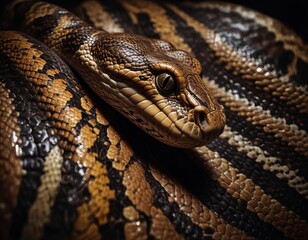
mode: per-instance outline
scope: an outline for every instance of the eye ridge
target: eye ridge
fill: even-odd
[[[173,77],[170,74],[166,73],[160,73],[156,78],[156,85],[159,91],[164,92],[162,93],[167,93],[175,89],[175,81]]]

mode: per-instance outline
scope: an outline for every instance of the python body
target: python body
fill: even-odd
[[[148,39],[134,34],[110,34],[91,27],[64,10],[48,4],[21,1],[12,7],[14,23],[51,47],[71,65],[83,78],[95,80],[89,83],[99,96],[157,139],[174,146],[187,147],[199,146],[212,140],[220,134],[226,121],[224,133],[207,146],[188,151],[168,147],[155,141],[139,132],[96,98],[47,47],[21,33],[7,32],[1,36],[1,122],[1,192],[7,192],[1,198],[1,234],[6,238],[35,238],[50,237],[90,239],[103,238],[212,239],[230,238],[239,239],[278,239],[289,238],[300,239],[307,235],[307,164],[307,132],[306,125],[308,99],[306,86],[307,46],[294,34],[275,21],[252,11],[233,5],[212,3],[184,4],[177,7],[170,4],[161,5],[148,1],[137,4],[130,1],[111,3],[86,2],[76,11],[91,23],[108,31],[133,32],[170,41],[175,46],[188,52],[178,50],[165,41]],[[201,62],[205,77],[202,83],[199,76],[201,68],[199,62],[186,52],[194,54]],[[222,108],[210,94],[208,87],[224,107],[227,119],[222,112]],[[103,62],[97,55],[103,56]]]

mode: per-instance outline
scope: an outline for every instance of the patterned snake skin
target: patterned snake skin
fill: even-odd
[[[240,6],[224,3],[208,2],[172,4],[149,1],[99,1],[88,0],[74,10],[82,19],[97,28],[91,27],[65,10],[46,3],[27,1],[18,1],[10,6],[2,18],[3,27],[9,30],[18,30],[26,33],[9,31],[1,32],[0,39],[0,239],[254,239],[305,239],[308,235],[307,184],[308,137],[307,133],[308,97],[307,91],[308,47],[297,35],[273,19]],[[107,90],[97,83],[99,75],[111,87]],[[153,138],[125,119],[122,114],[149,133]],[[97,39],[107,39],[106,44],[96,43]],[[144,95],[152,103],[144,106]],[[133,33],[170,42],[145,38]],[[105,56],[103,62],[95,55]],[[130,98],[131,107],[123,96]],[[142,111],[135,106],[151,109]],[[159,114],[153,106],[164,112]],[[203,78],[199,77],[201,66]],[[110,106],[97,97],[102,97]],[[139,87],[143,90],[130,90]]]

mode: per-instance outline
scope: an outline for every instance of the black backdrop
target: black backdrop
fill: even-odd
[[[259,11],[280,20],[293,29],[300,35],[308,42],[308,5],[308,1],[302,0],[229,0],[229,2],[237,3],[251,8]],[[63,0],[48,0],[67,8],[71,8],[79,2],[81,1],[76,0],[71,0],[67,1]],[[0,9],[3,10],[4,6],[11,0],[0,0]]]

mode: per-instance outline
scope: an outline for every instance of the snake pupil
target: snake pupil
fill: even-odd
[[[167,76],[165,79],[164,77],[163,84],[162,88],[165,89],[170,79],[170,76]]]
[[[165,73],[161,73],[163,74],[159,74],[156,78],[156,84],[158,91],[159,91],[164,94],[168,93],[173,90],[174,90],[175,86],[175,81],[173,77],[169,74]]]

